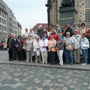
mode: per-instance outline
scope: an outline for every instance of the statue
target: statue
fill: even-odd
[[[62,0],[62,7],[67,7],[74,6],[74,0]]]

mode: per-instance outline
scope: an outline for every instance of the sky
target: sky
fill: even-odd
[[[13,12],[15,16],[17,21],[19,21],[22,26],[22,33],[24,33],[25,29],[26,28],[30,29],[31,28],[37,24],[38,23],[47,23],[47,7],[46,9],[45,5],[47,2],[47,0],[3,0],[9,7]]]

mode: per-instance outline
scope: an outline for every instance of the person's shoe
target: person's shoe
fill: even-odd
[[[73,65],[73,63],[70,64]]]
[[[27,62],[29,62],[28,60]]]
[[[37,61],[36,62],[37,64]]]
[[[43,64],[45,63],[43,62],[42,62]]]
[[[63,66],[63,64],[60,65]]]
[[[86,65],[84,62],[82,65]]]
[[[29,61],[32,62],[32,60]]]
[[[60,62],[59,65],[61,65]]]

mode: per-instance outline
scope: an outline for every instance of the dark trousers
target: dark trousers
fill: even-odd
[[[55,64],[55,62],[56,52],[54,52],[50,51],[48,54],[48,62],[51,64]]]
[[[23,59],[21,58],[22,54],[21,51],[18,51],[18,60],[19,60]]]
[[[23,60],[25,61],[26,59],[26,52],[23,48],[21,51],[22,53],[22,57],[21,55],[22,59]]]
[[[9,57],[10,62],[12,59],[12,49],[9,49],[8,51]]]
[[[88,62],[90,65],[90,47],[88,50]]]
[[[12,52],[13,56],[12,54],[13,58],[13,60],[17,60],[17,56],[18,52],[17,49],[13,49]]]

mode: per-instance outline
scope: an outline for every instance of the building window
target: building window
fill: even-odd
[[[90,8],[90,0],[86,0],[86,8]]]
[[[90,22],[90,0],[86,0],[86,13],[85,11],[86,15],[86,21],[89,22]]]
[[[89,22],[90,22],[90,9],[86,9],[86,21]]]

